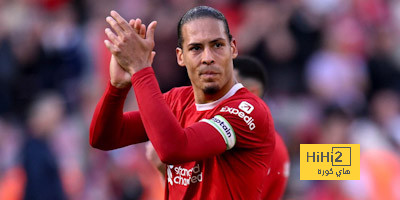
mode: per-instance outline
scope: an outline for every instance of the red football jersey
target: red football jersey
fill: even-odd
[[[275,133],[272,118],[269,109],[264,102],[246,89],[240,84],[236,84],[232,88],[226,95],[219,100],[206,104],[196,104],[195,101],[192,87],[186,87],[176,88],[165,94],[164,96],[167,103],[183,128],[188,127],[197,122],[206,123],[214,128],[224,139],[227,146],[227,150],[221,154],[202,160],[172,165],[167,165],[166,180],[166,199],[260,199],[263,188],[263,182],[267,175],[270,166],[271,156],[275,146]]]
[[[275,145],[275,134],[273,122],[269,109],[261,99],[251,93],[240,84],[235,85],[220,99],[211,103],[203,104],[196,104],[192,87],[183,87],[174,89],[162,96],[152,69],[148,67],[132,75],[132,83],[140,111],[123,112],[123,105],[127,94],[130,88],[118,89],[109,84],[106,91],[96,107],[90,128],[90,143],[93,147],[105,150],[110,150],[146,141],[150,139],[161,160],[168,164],[166,176],[166,199],[260,199],[263,189],[263,182],[267,175]]]
[[[272,155],[271,163],[271,167],[268,171],[268,176],[264,180],[264,187],[262,195],[262,199],[269,200],[276,200],[281,199],[284,193],[286,187],[289,174],[290,163],[288,151],[285,144],[280,135],[276,131],[275,138],[275,149]]]

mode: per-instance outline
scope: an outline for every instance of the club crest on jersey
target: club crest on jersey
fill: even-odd
[[[254,130],[256,127],[255,123],[253,118],[247,115],[243,112],[236,108],[232,108],[227,106],[223,106],[225,107],[221,108],[220,112],[227,112],[231,114],[236,115],[241,118],[242,118],[244,122],[248,125],[250,130]],[[250,103],[249,105],[253,108],[252,109],[250,109],[250,113],[254,108]],[[242,103],[245,102],[244,100]]]
[[[239,104],[238,108],[239,106],[239,110],[240,109],[246,113],[249,114],[254,110],[254,106],[249,103],[245,101],[243,101]]]

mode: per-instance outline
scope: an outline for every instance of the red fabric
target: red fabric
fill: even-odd
[[[141,121],[140,115],[138,111],[123,113],[123,105],[130,88],[122,89],[123,90],[113,87],[110,82],[107,87],[106,91],[97,105],[93,116],[90,128],[90,143],[93,147],[104,150],[110,150],[115,149],[129,145],[146,141],[148,140],[145,130]]]
[[[166,192],[166,199],[259,199],[261,195],[263,178],[266,176],[275,144],[274,126],[268,107],[257,97],[244,88],[238,90],[230,97],[220,102],[213,108],[202,111],[196,109],[192,87],[175,88],[162,96],[152,68],[146,68],[132,75],[132,84],[134,88],[140,112],[134,112],[122,113],[122,106],[128,89],[124,90],[119,90],[109,85],[108,89],[97,107],[92,121],[90,138],[91,144],[97,148],[110,149],[116,148],[146,140],[146,133],[162,161],[167,163]],[[198,122],[203,119],[211,119],[217,115],[222,116],[232,127],[236,135],[236,142],[231,150],[226,150],[227,146],[222,135],[215,127],[206,122]],[[243,114],[241,118],[238,113],[227,112],[225,108],[238,109],[243,100],[254,106],[254,110],[245,116],[252,119],[253,127],[244,121]]]
[[[234,129],[236,136],[236,144],[232,149],[218,155],[203,160],[173,165],[167,165],[166,181],[167,191],[166,196],[169,199],[260,199],[263,188],[262,183],[267,173],[273,149],[275,145],[272,119],[268,109],[264,103],[257,97],[244,88],[240,89],[231,97],[219,103],[215,108],[204,111],[197,111],[194,102],[193,91],[191,87],[184,87],[171,90],[169,96],[172,102],[171,109],[184,128],[203,119],[210,119],[219,114],[226,119]],[[251,130],[246,122],[236,114],[239,106],[244,100],[254,106],[254,110],[247,115],[254,119],[255,129]],[[232,112],[223,112],[227,108],[237,109]]]
[[[222,153],[225,149],[226,145],[223,139],[214,128],[204,123],[197,123],[183,129],[167,104],[160,90],[152,68],[148,67],[136,73],[132,76],[132,84],[134,88],[142,120],[148,136],[152,143],[162,162],[167,164],[180,163],[191,161],[204,159],[214,155]]]
[[[225,142],[219,133],[212,127],[204,123],[199,123],[185,129],[182,128],[166,103],[163,96],[160,91],[156,80],[152,68],[147,68],[140,71],[133,76],[132,80],[135,90],[140,112],[138,111],[123,113],[123,105],[130,88],[122,89],[115,88],[109,83],[106,92],[101,99],[96,108],[92,121],[90,131],[90,143],[93,147],[104,150],[110,150],[146,141],[148,135],[161,160],[165,163],[179,163],[202,159],[224,152],[226,146]],[[165,130],[168,130],[168,134],[165,134]]]
[[[268,175],[264,180],[264,185],[263,190],[262,199],[277,200],[282,198],[286,187],[289,174],[290,161],[288,151],[285,144],[280,135],[276,131],[275,138],[275,149],[272,155],[271,163],[271,167],[270,171]]]

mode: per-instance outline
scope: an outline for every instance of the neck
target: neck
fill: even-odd
[[[213,94],[206,94],[202,89],[193,87],[194,92],[195,102],[198,104],[203,104],[212,102],[217,100],[224,96],[237,82],[236,80],[232,79],[226,84],[217,92]]]

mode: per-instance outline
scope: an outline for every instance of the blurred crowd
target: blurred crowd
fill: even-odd
[[[220,10],[227,18],[232,34],[237,41],[240,55],[251,55],[261,60],[268,73],[268,89],[264,98],[271,109],[276,128],[286,142],[291,158],[290,177],[284,199],[400,199],[400,99],[400,1],[390,0],[208,0],[189,1],[185,0],[22,0],[0,0],[0,199],[68,199],[163,199],[164,183],[155,168],[145,159],[145,143],[108,152],[92,149],[88,142],[90,121],[95,107],[109,79],[108,69],[110,54],[104,45],[106,23],[105,19],[113,8],[127,19],[140,18],[147,24],[153,20],[157,21],[154,69],[163,93],[174,87],[190,84],[185,68],[177,66],[175,52],[177,44],[176,28],[179,18],[190,8],[197,5],[208,5]],[[361,144],[361,181],[299,181],[299,143]],[[138,109],[132,91],[127,99],[126,110]]]

